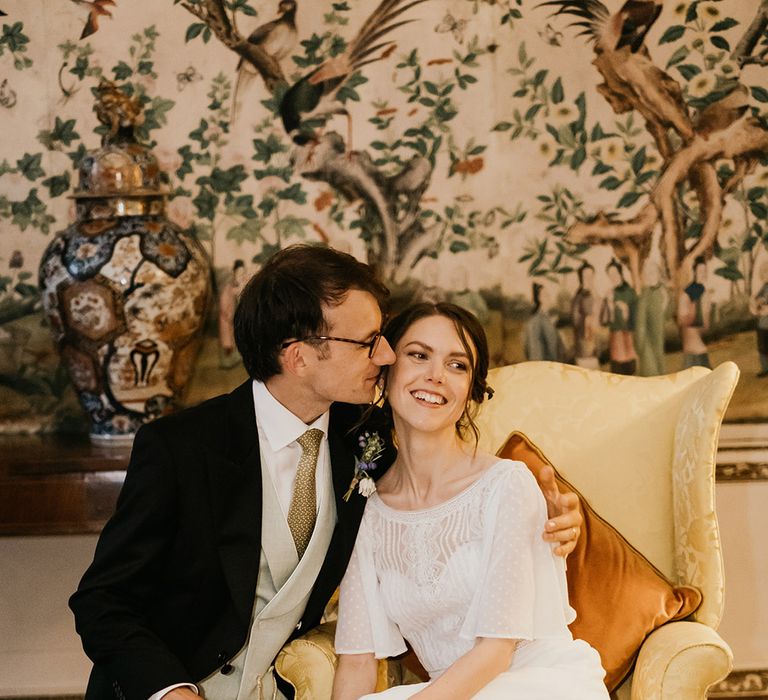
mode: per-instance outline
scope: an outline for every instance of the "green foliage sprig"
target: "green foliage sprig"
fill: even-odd
[[[3,24],[0,36],[0,56],[3,56],[6,51],[10,52],[13,57],[13,65],[16,70],[21,70],[29,68],[33,65],[33,60],[26,55],[29,42],[29,38],[23,31],[24,26],[22,22],[18,21],[11,25],[7,24]]]

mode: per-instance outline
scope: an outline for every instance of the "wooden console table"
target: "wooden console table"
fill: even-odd
[[[98,533],[112,512],[123,481],[130,453],[130,447],[102,447],[93,445],[85,435],[0,435],[0,536],[84,534]]]

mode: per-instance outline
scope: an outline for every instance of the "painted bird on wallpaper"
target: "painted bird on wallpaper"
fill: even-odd
[[[112,17],[112,13],[106,6],[116,6],[116,2],[112,0],[70,0],[78,5],[85,5],[90,8],[80,39],[84,39],[93,34],[99,29],[99,21],[100,17]]]
[[[298,35],[296,26],[297,0],[281,0],[278,6],[278,14],[276,18],[257,27],[248,37],[248,42],[261,47],[266,53],[279,62],[291,55],[298,43]],[[231,123],[235,122],[242,105],[242,96],[254,79],[261,75],[251,63],[241,58],[237,65],[237,75],[233,95],[233,107]]]
[[[637,53],[643,45],[646,35],[660,15],[664,0],[627,0],[617,12],[611,14],[606,6],[599,0],[549,0],[539,4],[543,6],[557,7],[556,15],[563,14],[573,15],[582,19],[569,25],[584,27],[580,35],[585,35],[594,41],[597,49],[619,50],[627,46],[632,53]]]
[[[388,33],[414,20],[397,20],[403,13],[426,0],[381,0],[343,53],[328,59],[310,73],[302,77],[287,90],[280,103],[279,110],[285,130],[298,146],[317,141],[317,128],[321,128],[335,114],[346,115],[348,122],[347,150],[351,150],[351,118],[341,102],[337,100],[339,92],[352,75],[363,66],[383,59],[390,55],[395,48],[395,42],[389,40],[381,41]]]

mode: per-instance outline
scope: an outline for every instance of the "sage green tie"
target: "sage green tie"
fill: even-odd
[[[316,481],[315,474],[320,445],[323,437],[323,431],[315,428],[308,430],[296,440],[302,448],[302,454],[298,464],[293,493],[287,519],[295,544],[299,559],[303,556],[311,537],[316,522]]]

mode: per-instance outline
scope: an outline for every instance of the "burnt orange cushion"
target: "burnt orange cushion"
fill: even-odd
[[[605,682],[610,692],[616,688],[630,672],[643,641],[648,634],[666,622],[686,617],[695,611],[701,603],[701,593],[693,587],[672,585],[650,562],[624,539],[621,534],[595,512],[581,494],[561,476],[540,450],[522,433],[514,431],[497,454],[501,457],[525,462],[536,477],[544,465],[552,466],[561,491],[571,490],[579,496],[584,522],[576,548],[567,558],[567,575],[570,603],[577,613],[577,617],[570,627],[574,637],[585,640],[599,652],[606,675]]]

